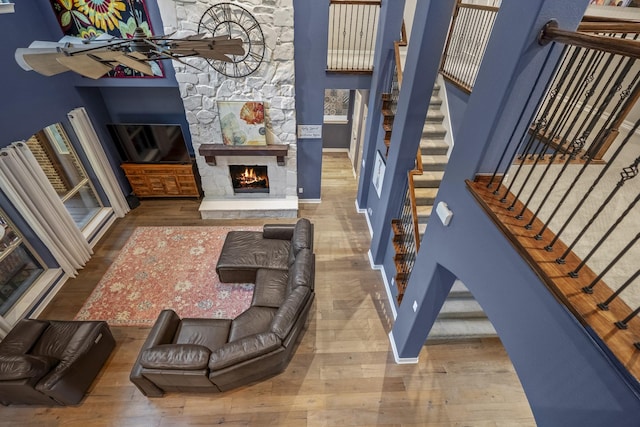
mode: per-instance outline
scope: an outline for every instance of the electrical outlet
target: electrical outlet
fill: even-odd
[[[362,159],[362,168],[366,167],[365,166],[365,159]]]
[[[303,193],[303,187],[299,187],[298,191],[300,195],[301,194]]]
[[[392,286],[395,286],[395,278],[392,278],[391,283]]]
[[[372,208],[368,208],[367,211],[368,215],[371,216],[372,214]]]
[[[414,300],[412,307],[414,312],[418,311],[417,310],[418,305],[417,301]]]

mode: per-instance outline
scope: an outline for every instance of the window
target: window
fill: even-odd
[[[79,229],[82,230],[101,209],[102,205],[96,194],[94,187],[88,178],[85,170],[75,152],[62,126],[58,124],[54,124],[47,127],[30,138],[27,144],[68,211]]]
[[[4,316],[8,311],[29,288],[44,271],[43,264],[33,253],[16,229],[9,221],[5,213],[0,210],[0,315]]]

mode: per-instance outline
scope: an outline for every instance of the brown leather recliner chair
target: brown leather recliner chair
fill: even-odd
[[[0,401],[3,405],[16,404],[60,406],[78,404],[106,361],[115,346],[115,341],[106,323],[101,321],[53,321],[29,319],[21,319],[0,343]]]

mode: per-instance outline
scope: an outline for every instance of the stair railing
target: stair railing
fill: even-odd
[[[372,1],[360,0],[330,0],[327,63],[327,71],[355,73],[371,73],[373,69],[374,54],[381,1],[377,0]]]
[[[415,192],[415,184],[414,177],[423,174],[421,151],[419,147],[416,156],[415,167],[408,172],[406,191],[399,217],[391,221],[394,232],[394,239],[396,274],[395,278],[398,290],[397,301],[400,304],[420,246],[420,240],[419,222]],[[400,48],[407,45],[405,27],[403,22],[401,40],[394,43],[395,60],[394,75],[391,92],[389,96],[392,113],[395,117],[395,108],[402,84],[402,60]]]
[[[621,113],[630,111],[640,95],[640,43],[636,39],[640,31],[640,24],[623,27],[592,23],[580,27],[578,32],[563,31],[550,22],[541,33],[541,42],[565,43],[565,53],[533,120],[517,147],[507,146],[491,177],[479,177],[468,185],[476,198],[554,295],[573,312],[577,319],[592,330],[617,359],[616,363],[640,381],[640,364],[634,362],[640,355],[640,274],[637,264],[640,254],[640,225],[638,221],[640,193],[636,182],[640,167],[640,117],[635,117],[635,123],[614,128],[619,138],[614,140],[604,162],[596,157],[608,140]],[[606,36],[587,33],[596,30]],[[584,114],[576,114],[576,105]]]
[[[447,39],[441,61],[440,72],[444,77],[460,88],[468,93],[472,91],[493,27],[499,7],[463,3],[463,0],[458,0],[455,7]]]

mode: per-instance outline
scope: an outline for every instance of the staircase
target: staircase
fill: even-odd
[[[424,126],[420,147],[423,175],[414,175],[414,184],[420,235],[422,238],[433,210],[433,206],[448,160],[447,154],[449,147],[445,140],[446,130],[443,124],[445,117],[441,110],[442,100],[439,95],[441,86],[435,85]],[[456,280],[429,335],[428,341],[433,342],[445,340],[487,337],[496,337],[497,333],[479,305],[462,282]]]

